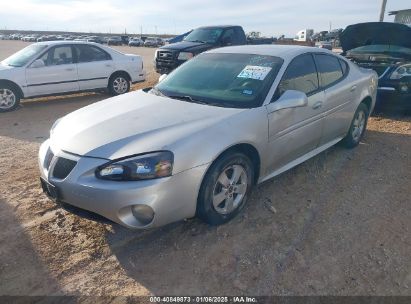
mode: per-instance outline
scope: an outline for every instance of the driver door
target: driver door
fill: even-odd
[[[278,87],[273,99],[272,103],[275,103],[286,90],[295,90],[300,91],[306,94],[308,98],[308,105],[303,107],[288,108],[270,112],[270,105],[267,105],[269,129],[269,160],[266,174],[276,171],[296,159],[317,148],[321,138],[322,126],[322,113],[321,108],[324,98],[324,93],[319,86],[318,75],[312,54],[304,54],[295,58],[289,65]]]
[[[44,65],[39,67],[30,67],[26,68],[26,78],[27,88],[30,96],[45,95],[75,91],[79,90],[77,67],[76,63],[74,62],[73,49],[70,45],[60,45],[47,50],[39,59],[43,61]]]

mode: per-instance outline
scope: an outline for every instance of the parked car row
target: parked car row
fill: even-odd
[[[73,35],[69,34],[57,35],[48,35],[32,34],[28,35],[20,34],[12,34],[10,35],[0,35],[0,40],[20,40],[28,42],[58,41],[62,40],[67,41],[74,41],[93,42],[101,44],[116,45],[143,46],[156,47],[161,46],[165,44],[165,39],[157,37],[129,37],[128,35],[116,36],[87,35]]]

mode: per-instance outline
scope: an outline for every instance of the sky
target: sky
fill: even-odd
[[[283,34],[287,37],[293,37],[301,29],[310,28],[316,31],[329,30],[331,22],[331,28],[343,28],[350,24],[362,22],[378,21],[381,4],[382,0],[240,0],[143,0],[11,0],[0,0],[0,29],[67,31],[91,32],[139,34],[141,32],[155,34],[178,34],[203,25],[216,25],[229,24],[242,25],[246,32],[259,31],[264,35],[277,37]],[[388,0],[384,21],[393,21],[393,17],[386,15],[390,10],[411,9],[411,0]]]

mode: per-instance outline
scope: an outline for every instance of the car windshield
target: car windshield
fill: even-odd
[[[195,42],[212,43],[216,43],[220,37],[223,31],[221,28],[207,28],[205,29],[196,29],[194,30],[184,38],[184,41]]]
[[[187,62],[175,70],[161,82],[155,86],[152,93],[167,96],[171,98],[180,99],[189,102],[194,102],[224,107],[247,108],[261,106],[283,62],[281,58],[272,56],[248,54],[218,53],[204,53]]]
[[[17,67],[21,67],[28,63],[32,57],[33,58],[36,55],[40,53],[41,51],[47,47],[47,45],[32,44],[14,54],[3,61],[3,63],[10,66]]]
[[[351,54],[352,52],[359,53],[402,53],[411,56],[411,49],[405,47],[393,45],[381,45],[375,44],[377,45],[369,45],[363,46],[350,50]]]

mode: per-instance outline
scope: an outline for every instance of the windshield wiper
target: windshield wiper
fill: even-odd
[[[208,104],[209,103],[199,100],[195,99],[188,95],[165,95],[168,97],[174,99],[183,100],[181,101],[186,101],[194,103],[204,104]]]
[[[200,40],[187,40],[185,41],[192,42],[197,43],[195,42],[200,43],[207,43],[207,42]]]
[[[195,99],[188,95],[164,95],[167,97],[174,99],[176,99],[189,102],[201,104],[210,106],[225,107],[228,105],[226,103],[212,102],[210,101],[206,102],[201,100]]]

